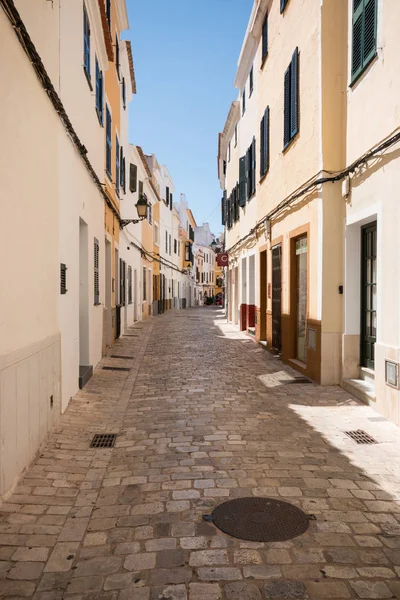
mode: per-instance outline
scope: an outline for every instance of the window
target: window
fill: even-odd
[[[94,237],[94,305],[98,305],[100,302],[99,279],[99,241]]]
[[[152,206],[150,202],[148,202],[148,212],[147,216],[149,224],[151,225],[152,223]]]
[[[169,187],[167,185],[166,188],[166,198],[165,203],[166,201],[167,207],[169,205],[170,197]]]
[[[234,147],[236,147],[237,146],[238,136],[237,124],[235,125],[234,134]]]
[[[256,162],[255,156],[256,148],[255,138],[253,138],[253,142],[248,149],[246,155],[246,163],[247,185],[247,198],[248,200],[255,194],[256,188],[255,176]]]
[[[159,228],[157,224],[155,222],[154,225],[154,241],[156,245],[159,245]]]
[[[130,266],[128,266],[128,304],[132,304],[133,299],[132,290],[132,267]]]
[[[264,20],[262,30],[262,66],[268,54],[268,13],[267,13]]]
[[[146,269],[147,268],[143,267],[143,283],[142,281],[143,289],[143,301],[146,301],[147,297],[146,280],[147,272],[146,274]]]
[[[172,238],[170,233],[169,235],[169,255],[173,254],[172,253]]]
[[[125,79],[123,76],[122,81],[122,97],[124,111],[126,108],[126,88]]]
[[[136,192],[137,188],[137,167],[134,163],[130,163],[130,171],[129,188],[132,193]]]
[[[120,174],[120,151],[118,138],[116,135],[116,166],[115,183],[116,193],[119,194]]]
[[[106,13],[108,25],[111,30],[111,0],[106,0]]]
[[[298,47],[293,54],[291,63],[285,73],[284,82],[284,149],[289,145],[299,131],[299,58]]]
[[[282,14],[288,2],[288,0],[281,0],[280,3],[280,11]]]
[[[177,254],[177,241],[178,240],[174,239],[174,254]]]
[[[377,47],[377,0],[353,0],[352,41],[352,69],[351,73],[353,82],[357,79],[370,63],[376,55]]]
[[[103,101],[103,74],[99,67],[97,56],[95,60],[96,70],[96,110],[100,124],[103,125],[104,102]]]
[[[121,259],[120,260],[120,304],[125,307],[126,301],[126,262]]]
[[[243,116],[246,110],[246,91],[244,87],[242,94],[242,114]]]
[[[109,177],[112,177],[111,167],[112,161],[112,121],[110,112],[108,106],[106,106],[106,171]]]
[[[228,162],[230,162],[231,158],[231,142],[229,142],[228,147]]]
[[[116,34],[115,43],[115,57],[116,69],[118,77],[119,80],[120,78],[120,66],[119,57],[120,59],[119,52],[119,45],[118,34]]]
[[[167,254],[168,252],[168,233],[166,230],[165,235],[165,250]]]
[[[180,248],[181,244],[179,240],[178,241],[177,247],[178,253],[178,257],[180,257]]]
[[[173,195],[174,194],[170,193],[170,209],[172,212],[173,204]]]
[[[65,294],[67,293],[66,280],[66,273],[67,269],[66,264],[62,263],[60,265],[60,294]]]
[[[84,43],[84,70],[87,77],[90,83],[90,74],[91,76],[90,69],[90,28],[88,16],[85,7],[83,10],[83,21]]]
[[[252,95],[254,86],[254,75],[253,66],[252,66],[250,71],[249,78],[249,97]]]
[[[141,181],[139,180],[138,194],[140,198],[143,194],[143,181]]]
[[[224,159],[223,164],[223,175],[226,175],[226,167],[227,163]]]
[[[121,145],[120,154],[120,185],[124,193],[126,193],[126,185],[125,162],[125,158],[123,154],[123,149]]]
[[[262,118],[260,126],[260,178],[265,176],[269,169],[269,107],[267,107]]]

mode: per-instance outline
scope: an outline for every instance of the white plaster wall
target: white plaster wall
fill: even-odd
[[[12,28],[4,12],[0,10],[0,37],[1,41],[0,78],[8,84],[0,87],[0,123],[1,137],[0,152],[1,202],[3,225],[0,246],[2,285],[0,293],[0,497],[8,493],[16,483],[19,476],[32,460],[53,425],[58,422],[60,411],[60,343],[57,319],[57,301],[59,289],[57,180],[58,176],[57,139],[63,133],[62,126]],[[35,8],[17,3],[35,42],[43,23],[53,32],[48,36],[46,60],[57,56],[58,48],[57,11],[49,12],[48,2],[40,2]]]

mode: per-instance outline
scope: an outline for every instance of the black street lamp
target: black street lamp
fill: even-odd
[[[120,222],[121,228],[122,228],[129,224],[136,224],[146,219],[148,214],[148,210],[149,206],[146,194],[142,194],[139,198],[136,204],[137,214],[138,212],[139,219],[135,219],[121,220]]]

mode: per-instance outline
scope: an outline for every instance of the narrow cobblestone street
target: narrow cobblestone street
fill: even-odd
[[[314,384],[288,384],[294,373],[244,335],[227,325],[221,310],[202,308],[173,312],[139,323],[114,345],[86,387],[72,401],[60,424],[7,503],[0,507],[0,597],[45,600],[239,600],[323,598],[400,598],[400,434],[398,428],[339,388],[323,388]],[[312,516],[308,532],[287,542],[264,543],[244,542],[224,534],[201,518],[224,500],[247,496],[262,496],[286,500]],[[95,433],[118,433],[114,449],[90,449],[90,442]],[[357,445],[343,431],[363,429],[379,442],[371,445]],[[125,367],[130,371],[102,370],[104,366]]]

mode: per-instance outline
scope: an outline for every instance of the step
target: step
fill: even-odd
[[[372,385],[373,387],[375,384],[375,374],[374,370],[366,367],[360,367],[360,379],[365,381]]]
[[[376,399],[375,390],[375,386],[366,380],[360,379],[345,379],[342,383],[342,387],[348,392],[355,396],[360,400],[369,405],[375,405]]]
[[[79,366],[79,389],[83,389],[83,388],[93,375],[93,366],[89,365],[90,366]]]
[[[249,327],[247,330],[247,332],[248,334],[254,336],[255,338],[256,330],[255,332],[255,327]]]

